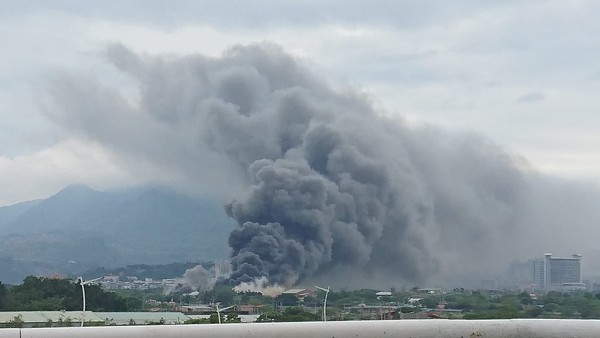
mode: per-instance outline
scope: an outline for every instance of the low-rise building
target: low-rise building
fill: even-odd
[[[302,289],[299,288],[295,289],[289,289],[281,293],[284,295],[292,295],[299,299],[297,300],[302,300],[306,297],[308,296],[313,297],[316,295],[316,291],[312,289]]]

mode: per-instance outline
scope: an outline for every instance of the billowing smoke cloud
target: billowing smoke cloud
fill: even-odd
[[[140,93],[132,99],[114,89],[78,76],[59,76],[52,86],[48,112],[64,126],[113,151],[132,171],[148,165],[156,177],[168,177],[168,183],[228,197],[227,212],[240,226],[230,234],[232,284],[287,285],[324,278],[333,285],[350,286],[363,282],[377,282],[392,285],[463,277],[474,270],[481,274],[495,271],[495,266],[523,254],[536,254],[527,243],[541,230],[538,211],[532,211],[531,201],[541,197],[537,175],[529,171],[524,161],[511,155],[478,135],[449,133],[434,127],[411,128],[401,121],[383,117],[374,110],[368,96],[351,88],[326,82],[276,46],[266,44],[232,48],[217,59],[200,56],[139,56],[119,45],[109,47],[106,57],[133,80]]]
[[[176,292],[183,292],[202,291],[210,289],[214,286],[216,280],[211,275],[202,265],[197,265],[194,267],[190,268],[185,271],[182,277],[176,279],[172,286],[163,290],[165,294],[168,294]]]
[[[285,291],[285,287],[280,285],[274,285],[265,277],[258,277],[260,278],[255,278],[251,281],[247,282],[242,282],[236,285],[233,289],[236,293],[247,292],[259,292],[264,295],[271,297],[275,297],[281,294]]]
[[[196,267],[188,269],[184,272],[183,278],[187,284],[191,286],[195,290],[201,290],[210,289],[214,285],[214,281],[211,277],[208,271],[201,265],[194,266]]]

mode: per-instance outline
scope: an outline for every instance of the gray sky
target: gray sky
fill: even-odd
[[[0,1],[0,171],[0,206],[47,196],[69,184],[81,183],[100,188],[110,188],[143,182],[156,176],[156,169],[141,162],[134,172],[101,145],[56,125],[47,117],[53,108],[47,97],[48,78],[65,73],[81,74],[118,89],[125,96],[135,100],[136,92],[131,80],[116,70],[103,56],[107,44],[117,42],[138,53],[200,54],[218,56],[231,45],[267,41],[278,44],[333,81],[360,87],[370,95],[382,114],[403,119],[414,125],[429,123],[451,130],[470,130],[484,135],[513,153],[522,155],[539,171],[562,177],[598,183],[600,179],[600,114],[595,112],[600,102],[600,43],[597,38],[600,2],[574,1],[333,1],[322,4],[310,1]]]

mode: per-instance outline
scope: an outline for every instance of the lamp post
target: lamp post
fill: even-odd
[[[85,285],[95,282],[104,278],[105,277],[99,277],[91,280],[85,281],[83,279],[81,276],[76,279],[80,283],[82,291],[82,308],[81,327],[85,326],[84,325],[85,318],[86,304]]]
[[[220,311],[228,310],[229,309],[234,307],[235,305],[230,306],[225,308],[219,309],[218,303],[216,306],[216,309],[218,317],[218,323],[221,324],[221,320]]]
[[[324,302],[323,309],[323,321],[326,321],[326,315],[327,297],[330,290],[330,288],[328,285],[327,289],[320,287],[315,285],[316,288],[325,292]]]

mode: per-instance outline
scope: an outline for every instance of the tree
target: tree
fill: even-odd
[[[208,318],[195,318],[193,319],[189,319],[184,322],[184,324],[206,324],[210,323],[210,319]]]
[[[529,294],[525,292],[521,292],[523,293],[519,294],[520,302],[523,305],[528,305],[533,303],[533,302]]]
[[[86,308],[92,311],[127,311],[127,304],[126,300],[119,296],[114,293],[106,292],[96,285],[86,285]],[[81,295],[77,298],[81,299]],[[78,307],[82,306],[78,304]]]
[[[405,306],[400,308],[400,312],[405,314],[410,313],[415,313],[417,309],[416,307],[411,307]]]
[[[0,310],[25,311],[56,311],[65,310],[70,311],[81,310],[81,289],[79,285],[75,284],[69,280],[29,276],[24,279],[23,283],[6,290],[3,285],[0,285]],[[89,284],[86,288],[86,300],[88,309],[94,311],[102,310],[109,311],[126,311],[127,307],[124,299],[116,294],[111,292],[105,292],[98,286]]]
[[[1,282],[0,283],[0,311],[5,309],[6,298],[7,292],[5,285]]]
[[[547,303],[546,305],[545,303],[543,310],[549,312],[555,312],[559,311],[560,307],[557,303]]]
[[[537,306],[533,308],[529,311],[529,316],[532,318],[536,318],[540,316],[543,312],[543,310],[539,307]]]
[[[312,321],[316,321],[320,319],[320,315],[309,312],[299,307],[287,307],[284,311],[280,313],[274,312],[264,313],[260,315],[257,319],[257,321],[262,322],[291,322]]]
[[[71,318],[67,317],[65,318],[59,318],[59,320],[57,322],[57,326],[60,327],[69,327],[73,326],[73,323]]]
[[[141,311],[143,306],[143,299],[131,297],[128,297],[124,299],[125,303],[125,308],[128,310],[134,310]]]
[[[19,315],[12,318],[12,319],[7,322],[6,327],[13,328],[22,328],[24,324],[24,322],[22,318],[22,315]]]
[[[233,298],[237,295],[230,286],[224,285],[217,285],[211,290],[205,291],[202,295],[202,301],[205,303],[216,303],[218,302],[224,305],[233,303]]]
[[[275,301],[279,304],[283,306],[297,306],[298,304],[298,299],[295,295],[291,294],[281,294],[275,298]]]
[[[209,319],[209,323],[214,324],[220,323],[219,322],[219,315],[222,323],[224,321],[223,314],[220,314],[214,313],[210,315]]]
[[[226,318],[225,321],[227,323],[240,323],[241,321],[241,319],[237,313],[229,313]]]

